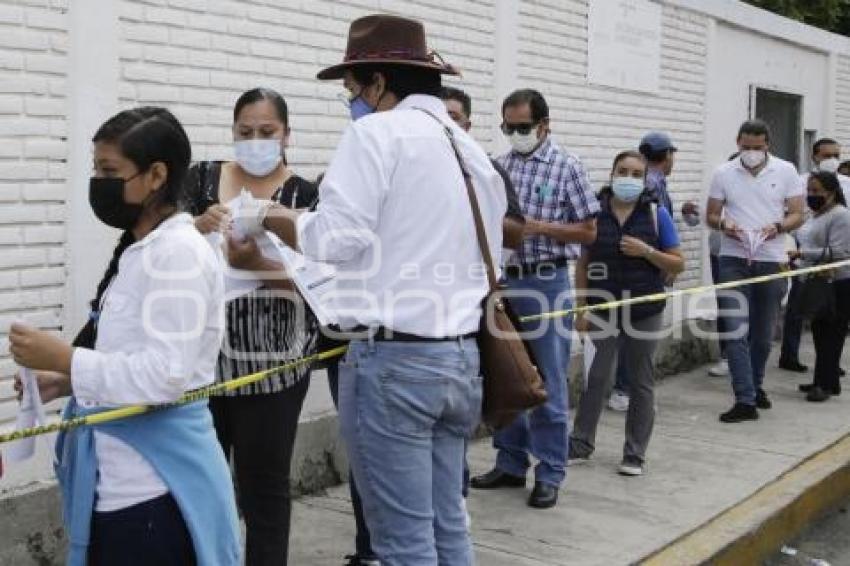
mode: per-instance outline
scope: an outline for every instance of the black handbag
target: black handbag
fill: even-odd
[[[808,274],[801,276],[801,286],[794,310],[797,315],[805,320],[826,319],[833,317],[836,311],[836,301],[832,275],[827,270]],[[816,265],[833,262],[833,254],[829,242],[830,224],[827,228],[826,237],[826,244]]]

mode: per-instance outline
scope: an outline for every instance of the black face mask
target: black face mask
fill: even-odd
[[[825,206],[826,202],[826,197],[821,195],[816,196],[807,196],[807,204],[811,210],[817,212]]]
[[[119,177],[92,177],[90,181],[89,202],[94,213],[100,221],[110,226],[123,230],[129,230],[135,226],[144,209],[142,204],[129,203],[125,202],[125,184],[140,174],[140,172],[126,180]]]

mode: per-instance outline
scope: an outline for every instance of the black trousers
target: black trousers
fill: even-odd
[[[376,559],[377,557],[373,551],[371,545],[371,536],[367,526],[361,500],[353,475],[349,471],[349,487],[356,527],[355,548],[356,557],[363,559]],[[338,406],[339,376],[339,358],[328,363],[327,368],[327,373],[331,395],[335,406]]]
[[[812,323],[812,329],[816,355],[814,375],[814,383],[828,392],[839,390],[840,362],[847,334],[848,326],[850,319],[850,280],[840,280],[832,284],[836,297],[836,312],[834,317],[815,319]]]
[[[155,499],[112,512],[94,512],[92,522],[91,540],[88,555],[88,566],[110,566],[119,564],[123,566],[191,566],[196,564],[194,548],[188,529],[178,506],[170,493]]]
[[[246,524],[246,566],[279,566],[287,564],[291,513],[290,468],[300,412],[309,386],[309,375],[293,386],[277,393],[214,397],[210,399],[210,406],[218,438],[228,459],[232,460],[235,472],[237,500]]]

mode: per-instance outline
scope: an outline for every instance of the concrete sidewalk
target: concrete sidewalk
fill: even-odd
[[[599,428],[597,451],[590,462],[570,469],[557,507],[548,511],[533,510],[526,505],[527,490],[472,491],[468,502],[478,563],[485,566],[613,565],[633,563],[670,543],[748,497],[801,462],[850,433],[850,391],[823,404],[806,403],[796,385],[811,379],[811,374],[796,374],[776,369],[775,353],[764,385],[774,402],[774,409],[761,412],[760,421],[731,425],[719,423],[718,414],[732,406],[729,379],[708,377],[705,367],[663,382],[657,388],[658,414],[645,477],[627,478],[616,475],[623,439],[623,415],[606,410]],[[321,495],[297,500],[294,512],[290,563],[297,565],[339,565],[343,556],[353,551],[354,525],[345,485]],[[474,474],[489,470],[495,458],[488,439],[472,446],[469,460]],[[804,342],[801,357],[805,362],[815,360],[811,342]],[[850,367],[850,356],[845,355],[844,367]]]

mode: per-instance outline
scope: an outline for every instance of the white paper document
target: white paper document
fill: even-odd
[[[765,242],[766,238],[761,229],[745,229],[740,231],[741,237],[741,241],[745,248],[748,261],[751,263],[756,256],[759,249]]]
[[[321,326],[337,323],[337,318],[330,303],[336,289],[336,269],[331,265],[310,260],[280,242],[279,248],[280,255],[288,275],[292,278],[294,284],[318,319]]]
[[[596,353],[596,349],[591,339],[586,337],[583,340],[583,352],[584,374],[584,382],[583,386],[585,391],[587,390],[590,376],[590,372]]]
[[[37,384],[35,373],[28,369],[22,368],[20,374],[23,387],[23,395],[16,423],[16,430],[21,430],[46,423],[44,410]],[[6,449],[5,454],[11,462],[19,462],[29,459],[34,455],[36,438],[32,437],[11,442]]]

